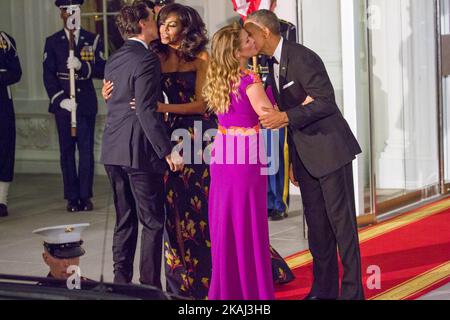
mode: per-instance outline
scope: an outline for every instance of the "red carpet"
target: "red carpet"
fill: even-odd
[[[425,211],[430,209],[430,205],[384,223],[360,231],[362,261],[363,283],[367,299],[414,299],[443,285],[450,282],[450,202],[447,198],[439,203],[446,208],[430,214]],[[297,279],[287,285],[280,285],[276,287],[276,298],[283,300],[302,299],[307,295],[312,284],[312,262],[307,258],[307,263],[293,269]],[[379,289],[367,289],[367,280],[372,274],[367,273],[369,266],[379,266],[381,270],[381,285]],[[397,226],[400,219],[413,219],[405,225]],[[294,258],[308,253],[304,252],[287,258],[288,263]]]

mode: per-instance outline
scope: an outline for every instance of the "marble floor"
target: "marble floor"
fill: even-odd
[[[95,211],[88,213],[69,213],[64,210],[66,204],[63,200],[62,182],[60,175],[17,175],[15,181],[11,187],[9,201],[10,217],[0,218],[0,273],[36,276],[44,276],[49,272],[42,260],[42,240],[31,232],[35,229],[49,226],[90,222],[90,227],[84,232],[84,247],[87,251],[81,262],[82,275],[97,281],[103,272],[105,281],[111,282],[113,278],[112,261],[112,237],[115,219],[109,184],[105,176],[95,176],[95,182],[94,199]],[[303,219],[300,195],[293,195],[291,199],[290,213],[288,218],[278,222],[270,222],[270,237],[272,246],[284,257],[308,248],[304,236]],[[426,300],[450,300],[450,284],[420,298]],[[135,257],[135,270],[138,270],[138,263],[139,255]],[[133,282],[138,283],[138,277],[136,273]]]
[[[84,246],[86,253],[81,260],[81,267],[82,275],[92,279],[99,279],[103,271],[105,282],[113,281],[112,256],[112,237],[115,221],[115,217],[108,180],[103,176],[95,176],[94,201],[95,211],[88,213],[69,213],[65,211],[66,202],[62,200],[63,196],[61,176],[55,175],[17,175],[15,181],[11,186],[9,201],[10,216],[0,219],[0,273],[36,276],[46,275],[48,271],[42,260],[42,240],[31,232],[38,228],[65,224],[90,223],[90,227],[84,232]],[[303,235],[303,223],[300,196],[293,196],[291,202],[291,211],[287,219],[277,222],[270,222],[271,243],[283,257],[307,248],[307,243]],[[135,261],[135,270],[138,270],[139,255],[137,253]],[[133,281],[138,283],[138,275],[136,274]],[[106,262],[102,271],[102,261]]]

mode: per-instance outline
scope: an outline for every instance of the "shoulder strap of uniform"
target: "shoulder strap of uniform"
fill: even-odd
[[[100,37],[100,36],[101,35],[97,34],[94,41],[93,46],[93,50],[95,51],[97,47]]]

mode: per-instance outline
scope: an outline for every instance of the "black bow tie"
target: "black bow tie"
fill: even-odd
[[[269,58],[271,59],[269,60],[272,65],[277,64],[279,64],[279,61],[275,58],[277,57],[272,56],[274,57]]]

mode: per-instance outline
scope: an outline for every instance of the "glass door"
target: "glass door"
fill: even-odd
[[[376,213],[381,214],[430,197],[439,193],[438,110],[438,97],[436,39],[436,2],[428,0],[367,0],[367,12],[377,16],[369,26],[369,70],[371,102],[372,152],[372,167],[376,188]]]
[[[442,118],[441,122],[442,130],[442,152],[441,161],[443,169],[441,173],[442,177],[442,191],[447,194],[450,190],[450,76],[450,0],[439,0],[439,11],[440,17],[439,21],[440,37],[441,41],[440,46],[441,53],[439,63],[440,69],[441,91],[442,106],[441,110]]]

